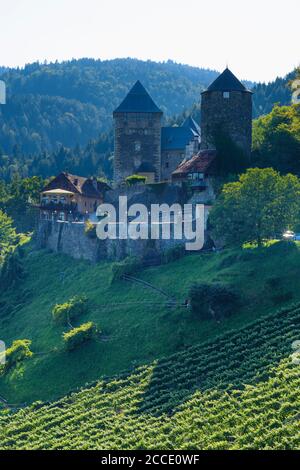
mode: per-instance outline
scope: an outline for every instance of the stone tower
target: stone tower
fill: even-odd
[[[124,100],[114,112],[115,143],[114,162],[114,180],[116,184],[121,183],[127,177],[137,173],[141,173],[143,168],[147,166],[148,171],[152,169],[154,180],[159,181],[161,177],[161,128],[162,112],[154,102],[141,83],[137,81]]]
[[[248,90],[234,75],[227,67],[224,72],[202,93],[201,112],[201,149],[209,149],[214,148],[214,136],[220,131],[226,134],[241,148],[248,157],[250,158],[252,142],[252,92]]]

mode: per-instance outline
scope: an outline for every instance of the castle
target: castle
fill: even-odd
[[[108,239],[103,242],[92,236],[93,230],[87,237],[84,223],[88,220],[92,224],[97,224],[95,209],[100,202],[107,202],[117,207],[119,196],[126,196],[129,204],[142,204],[149,207],[153,204],[165,203],[170,206],[183,200],[193,206],[201,203],[204,207],[206,241],[209,241],[207,220],[210,208],[215,198],[213,180],[216,175],[216,165],[218,153],[215,142],[216,133],[220,132],[225,133],[244,155],[250,157],[252,134],[252,93],[227,69],[202,93],[201,112],[201,127],[189,116],[180,127],[162,127],[163,114],[140,82],[136,83],[114,113],[115,141],[114,172],[113,190],[109,186],[94,179],[62,173],[49,183],[41,193],[39,230],[37,234],[38,246],[45,247],[68,254],[75,258],[83,258],[96,262],[101,259],[122,259],[128,256],[137,256],[144,259],[150,251],[158,255],[185,242],[184,238],[179,240],[174,237],[167,239],[143,240]],[[134,174],[144,177],[142,184],[128,185],[125,180]]]
[[[201,108],[201,129],[190,116],[180,127],[162,127],[163,114],[143,86],[138,80],[118,108],[114,112],[115,144],[114,167],[114,182],[118,185],[128,177],[134,174],[145,176],[149,182],[173,181],[173,173],[177,174],[180,166],[197,154],[201,159],[201,152],[215,149],[215,134],[220,131],[224,133],[249,157],[251,152],[252,132],[252,94],[234,75],[227,67],[222,74],[202,93]]]

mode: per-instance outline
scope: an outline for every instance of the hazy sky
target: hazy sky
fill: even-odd
[[[0,65],[14,66],[45,59],[49,61],[85,57],[107,59],[119,57],[132,57],[162,61],[169,59],[182,63],[221,70],[228,64],[232,71],[242,79],[261,81],[273,80],[277,76],[283,76],[300,63],[300,0],[204,0],[21,0],[0,0]]]

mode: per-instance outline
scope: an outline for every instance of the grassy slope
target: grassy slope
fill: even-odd
[[[260,250],[226,251],[221,254],[199,255],[190,256],[168,265],[145,270],[138,276],[175,295],[177,299],[183,301],[191,284],[196,280],[229,282],[242,293],[245,301],[240,313],[220,324],[199,321],[193,318],[188,310],[167,308],[164,298],[152,291],[136,285],[120,282],[111,286],[110,281],[112,264],[106,263],[93,266],[85,262],[78,262],[64,256],[41,252],[28,254],[26,261],[27,276],[22,287],[29,293],[26,302],[9,315],[0,316],[0,336],[8,345],[15,339],[31,338],[33,351],[37,353],[52,351],[47,354],[37,354],[0,380],[0,394],[13,403],[31,402],[35,400],[53,400],[104,375],[117,374],[138,364],[146,363],[198,343],[214,338],[227,330],[238,328],[274,310],[274,297],[282,293],[293,295],[293,301],[300,300],[300,252],[298,246],[277,244],[269,248]],[[90,312],[79,321],[93,320],[102,328],[106,341],[90,343],[72,353],[63,352],[61,334],[66,328],[54,326],[51,317],[51,308],[57,302],[62,302],[78,293],[85,293],[90,298],[92,305]],[[269,278],[277,278],[276,292],[268,283]],[[9,294],[11,301],[21,293],[15,292]],[[7,298],[7,293],[3,293],[1,298]]]
[[[290,360],[292,342],[300,336],[300,306],[292,309],[277,312],[256,322],[250,326],[224,335],[217,340],[199,346],[187,348],[180,353],[137,369],[133,373],[102,381],[93,387],[67,397],[56,403],[43,405],[37,403],[12,415],[7,411],[0,413],[0,449],[294,449],[300,449],[299,417],[300,395],[300,366]]]

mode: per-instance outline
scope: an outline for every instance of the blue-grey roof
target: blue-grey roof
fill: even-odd
[[[194,139],[195,135],[192,129],[188,127],[162,127],[162,139],[161,144],[162,150],[184,150],[189,143]]]
[[[188,116],[184,122],[183,121],[182,127],[186,127],[192,129],[196,134],[200,136],[201,132],[200,127],[196,122],[190,115],[189,118]]]
[[[125,98],[119,106],[113,113],[163,113],[157,106],[152,99],[140,81],[137,81]]]
[[[223,73],[218,76],[212,84],[208,87],[206,91],[219,91],[224,92],[229,91],[227,92],[233,91],[250,92],[237,78],[228,68],[226,68]]]

